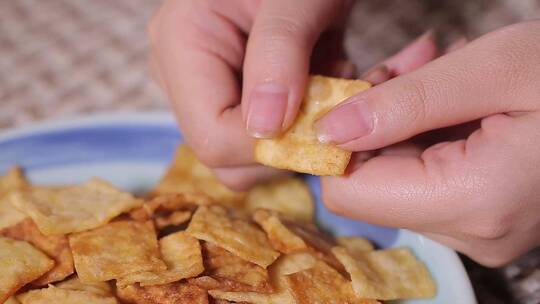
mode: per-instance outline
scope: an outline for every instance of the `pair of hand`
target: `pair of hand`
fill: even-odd
[[[469,43],[460,40],[441,56],[430,34],[426,34],[363,77],[377,86],[351,98],[320,119],[316,125],[320,140],[356,152],[345,176],[321,178],[324,202],[335,212],[368,222],[414,230],[466,254],[488,266],[500,266],[540,243],[540,21],[532,21],[502,28]],[[240,0],[230,1],[192,0],[167,0],[150,23],[151,54],[150,63],[154,77],[171,101],[186,139],[202,161],[213,169],[226,184],[235,189],[244,189],[255,183],[286,173],[254,164],[253,157],[254,137],[272,137],[286,130],[295,119],[309,71],[341,77],[352,77],[355,68],[343,57],[339,32],[351,1],[339,0]]]

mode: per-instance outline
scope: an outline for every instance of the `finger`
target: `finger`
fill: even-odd
[[[388,68],[392,77],[398,76],[415,70],[420,67],[438,57],[439,51],[436,42],[434,30],[429,30],[397,53],[383,62]]]
[[[468,40],[466,37],[462,37],[457,39],[448,46],[445,51],[445,54],[450,53],[463,47],[468,44]]]
[[[242,107],[247,129],[252,136],[260,138],[267,138],[275,136],[290,126],[295,117],[303,95],[308,75],[311,54],[316,41],[321,34],[342,10],[344,1],[308,0],[291,1],[287,0],[263,1],[249,37],[243,71],[244,81],[243,86]]]
[[[374,85],[380,84],[394,77],[407,73],[416,69],[435,58],[438,53],[438,49],[435,40],[433,31],[429,31],[424,34],[408,45],[399,52],[381,63],[381,64],[376,65],[364,73],[360,78]]]
[[[160,69],[156,59],[154,55],[151,53],[148,58],[148,64],[147,62],[149,73],[151,78],[159,87],[163,92],[166,92],[166,87],[164,83],[163,77],[161,75]]]
[[[381,64],[375,66],[369,70],[367,71],[360,77],[361,79],[370,83],[373,85],[378,85],[388,80],[393,77],[392,76],[390,70],[385,64]]]
[[[236,76],[241,69],[245,40],[242,33],[225,18],[216,15],[210,10],[197,7],[195,1],[167,1],[150,27],[152,46],[163,84],[174,109],[186,141],[194,150],[199,158],[207,165],[212,167],[221,166],[247,165],[253,163],[253,139],[247,135],[243,126],[240,107],[240,88]]]
[[[378,224],[424,231],[440,231],[441,227],[458,227],[484,238],[496,238],[505,232],[500,227],[506,216],[505,205],[509,203],[506,199],[516,201],[526,200],[526,194],[521,198],[516,198],[516,193],[509,189],[508,174],[512,173],[512,184],[527,184],[530,177],[527,173],[526,165],[531,163],[531,157],[540,151],[536,144],[540,139],[539,132],[530,133],[531,125],[529,116],[515,117],[500,114],[483,119],[481,127],[465,140],[440,143],[425,150],[420,156],[402,155],[382,155],[369,159],[346,176],[322,178],[323,200],[330,209],[347,216]],[[514,196],[508,199],[498,194],[500,189],[507,189]],[[516,134],[530,134],[526,136],[516,136]],[[454,225],[445,225],[445,223],[458,223]]]
[[[408,74],[395,78],[352,97],[331,111],[316,123],[316,128],[321,140],[332,142],[347,150],[358,151],[375,149],[405,140],[426,131],[463,123],[494,114],[512,111],[528,111],[538,106],[534,101],[535,94],[530,83],[534,78],[540,59],[533,55],[537,46],[523,43],[530,33],[530,29],[525,36],[522,31],[506,30],[477,40],[458,50],[437,59]],[[498,46],[520,44],[519,52],[509,47]],[[536,32],[540,33],[540,25],[536,25]],[[486,49],[490,51],[490,56],[485,56]],[[523,62],[536,63],[538,64],[523,64]],[[515,98],[518,93],[522,98]]]
[[[257,184],[269,181],[282,176],[291,175],[290,171],[280,170],[268,167],[257,165],[248,166],[229,168],[218,168],[214,169],[214,172],[219,179],[230,189],[238,191],[246,191]]]

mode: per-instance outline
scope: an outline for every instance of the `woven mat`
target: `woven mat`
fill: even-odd
[[[95,112],[144,111],[168,108],[164,98],[156,87],[148,78],[146,67],[147,39],[145,29],[148,19],[162,0],[0,0],[0,128],[19,126],[35,121]],[[540,2],[536,0],[464,0],[433,2],[429,0],[380,0],[376,1],[361,1],[354,11],[346,46],[358,66],[363,69],[395,51],[408,41],[428,28],[436,28],[447,34],[442,39],[447,42],[463,34],[473,37],[502,25],[538,16]],[[466,265],[481,303],[540,303],[540,248],[505,268],[489,270],[465,259]]]
[[[159,4],[160,0],[1,0],[0,5],[0,127],[17,126],[33,121],[90,112],[157,109],[166,107],[166,103],[158,90],[148,78],[146,68],[147,39],[145,29],[147,19]]]

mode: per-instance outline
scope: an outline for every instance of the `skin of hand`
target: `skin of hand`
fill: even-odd
[[[202,162],[209,166],[226,185],[235,190],[244,190],[258,182],[288,173],[259,165],[253,159],[254,137],[270,137],[280,133],[292,124],[302,98],[309,71],[343,77],[353,77],[354,65],[346,61],[341,47],[340,24],[348,10],[350,3],[346,0],[229,0],[166,0],[149,24],[150,48],[149,64],[152,75],[172,103],[185,139]]]
[[[540,21],[531,21],[502,28],[473,41],[410,72],[394,78],[352,97],[331,111],[317,122],[316,127],[320,141],[333,143],[344,149],[358,152],[346,176],[322,178],[323,198],[328,207],[335,212],[372,223],[411,229],[460,251],[486,266],[500,266],[540,244],[540,55]],[[431,139],[426,147],[425,138]]]
[[[363,78],[379,85],[351,99],[319,121],[317,128],[321,140],[357,152],[346,176],[322,178],[324,202],[335,212],[373,223],[412,229],[450,246],[489,266],[501,265],[540,242],[539,193],[536,186],[540,135],[538,129],[539,61],[534,55],[540,44],[538,21],[504,28],[464,46],[465,41],[458,41],[448,50],[453,52],[430,62],[439,55],[431,36],[425,35],[366,74]],[[211,167],[221,180],[234,189],[245,189],[253,184],[284,173],[253,164],[253,137],[271,137],[285,130],[294,120],[309,70],[336,76],[351,77],[354,69],[338,54],[333,54],[321,41],[347,8],[347,2],[322,0],[224,1],[167,0],[149,24],[151,45],[150,66],[153,76],[171,101],[186,140],[205,164]]]

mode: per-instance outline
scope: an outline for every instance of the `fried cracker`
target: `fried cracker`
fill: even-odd
[[[206,290],[191,284],[183,282],[176,282],[163,285],[159,285],[142,287],[137,285],[130,285],[117,288],[117,296],[123,303],[136,304],[174,304],[178,303],[201,304],[209,304],[208,297]]]
[[[223,207],[216,205],[210,206],[202,206],[197,209],[187,229],[187,233],[201,240],[217,244],[221,247],[243,259],[265,268],[269,265],[279,256],[279,252],[273,250],[264,232],[253,224],[245,220],[232,218]]]
[[[32,290],[17,296],[17,299],[23,304],[81,304],[116,304],[118,303],[115,297],[111,296],[105,297],[86,291],[58,288],[51,285],[47,288]]]
[[[102,227],[89,231],[69,235],[69,243],[73,254],[76,270],[81,282],[86,283],[105,281],[124,277],[133,273],[151,271],[163,271],[168,268],[161,259],[156,234],[151,222],[142,223],[134,221],[120,221],[110,223]]]
[[[305,96],[295,121],[287,131],[278,138],[258,140],[255,146],[255,159],[262,164],[278,168],[316,175],[340,175],[344,173],[351,156],[351,152],[342,150],[333,145],[320,143],[314,128],[314,123],[331,109],[349,97],[369,88],[370,84],[360,80],[350,80],[318,76],[311,76]]]
[[[122,192],[103,180],[93,179],[83,184],[63,187],[33,187],[25,191],[12,193],[11,203],[21,211],[33,219],[41,232],[46,235],[64,234],[89,230],[103,225],[121,213],[141,205],[142,201],[135,199],[130,193]]]

